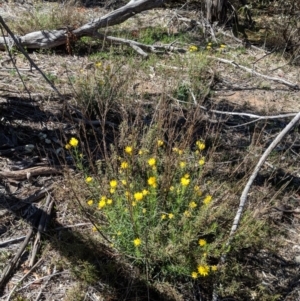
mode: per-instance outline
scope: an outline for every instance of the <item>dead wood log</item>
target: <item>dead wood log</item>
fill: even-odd
[[[62,171],[57,168],[51,167],[34,167],[26,169],[15,171],[1,171],[0,174],[0,179],[2,178],[6,179],[9,178],[17,180],[22,180],[31,178],[32,176],[45,175],[56,174],[60,174],[61,172]]]
[[[70,29],[50,30],[45,30],[29,33],[23,36],[16,36],[17,39],[20,45],[29,49],[51,48],[69,43],[71,39],[72,41],[84,36],[96,36],[98,29],[119,24],[133,16],[144,11],[159,7],[163,4],[164,0],[131,0],[129,3],[97,19],[93,20],[86,24],[72,31]],[[7,46],[12,47],[15,43],[9,35],[5,37],[0,37],[0,49],[4,50]]]

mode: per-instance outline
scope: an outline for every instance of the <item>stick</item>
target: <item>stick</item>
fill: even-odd
[[[0,247],[3,247],[7,245],[8,244],[12,244],[16,242],[18,242],[25,239],[26,237],[27,236],[22,236],[17,238],[11,239],[7,241],[0,242]]]
[[[218,61],[223,63],[233,65],[231,66],[237,67],[247,72],[260,77],[285,85],[296,90],[299,90],[299,86],[296,84],[277,77],[272,77],[265,75],[262,74],[254,70],[238,64],[233,61],[228,60],[220,58],[209,56],[207,56],[207,57]]]
[[[37,231],[36,240],[35,238],[34,244],[32,250],[32,255],[29,263],[29,267],[33,266],[34,261],[39,247],[41,237],[41,233],[44,231],[48,220],[54,203],[53,200],[50,204],[51,195],[49,194],[48,194],[45,205],[46,211],[43,210],[43,212],[40,219]]]
[[[12,271],[15,267],[17,263],[28,243],[33,233],[33,227],[31,227],[22,245],[21,245],[19,250],[14,257],[8,264],[4,269],[0,278],[0,288],[2,287],[7,280]]]

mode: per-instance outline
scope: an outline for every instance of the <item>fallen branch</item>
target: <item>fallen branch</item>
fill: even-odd
[[[234,235],[238,227],[247,199],[248,194],[251,187],[258,173],[262,166],[265,162],[270,154],[273,150],[290,130],[293,128],[300,119],[300,111],[290,122],[277,136],[265,151],[261,157],[249,179],[244,189],[240,198],[240,201],[238,209],[234,219],[228,239],[226,244],[227,248],[231,243],[234,237]],[[226,261],[226,254],[222,254],[219,265],[223,265]],[[214,289],[212,301],[218,301],[218,295],[216,292],[216,286]]]
[[[44,232],[46,228],[46,226],[49,220],[51,213],[52,208],[54,204],[54,200],[50,202],[51,198],[51,196],[52,195],[48,194],[45,206],[43,207],[45,208],[40,218],[39,224],[37,228],[37,231],[36,238],[33,245],[31,258],[29,262],[29,267],[33,266],[38,249],[40,244],[41,236],[42,232]]]
[[[109,41],[113,43],[119,44],[123,44],[127,45],[131,47],[141,55],[145,57],[149,57],[147,52],[154,53],[164,53],[167,51],[177,52],[184,53],[186,52],[186,50],[182,48],[175,47],[171,45],[148,45],[131,40],[109,36],[107,36],[97,33],[95,36],[104,40]]]
[[[72,31],[70,29],[52,30],[45,30],[29,33],[23,36],[16,36],[18,44],[29,49],[51,48],[66,44],[71,39],[75,40],[84,36],[95,36],[98,29],[120,24],[133,16],[144,11],[159,7],[163,4],[164,0],[131,0],[129,3],[111,12],[80,27]],[[10,33],[10,37],[0,37],[0,49],[5,50],[5,45],[7,44],[11,47],[17,42],[12,39]]]
[[[27,237],[26,236],[23,236],[15,238],[5,241],[1,241],[0,243],[0,247],[3,247],[9,244],[12,244],[23,240]]]
[[[5,179],[10,178],[12,179],[19,180],[29,179],[34,176],[44,175],[55,174],[60,174],[61,172],[62,171],[57,168],[53,167],[34,167],[26,169],[15,171],[4,171],[0,172],[0,180],[1,178]]]
[[[293,89],[298,90],[299,90],[299,88],[298,84],[292,83],[283,79],[276,77],[271,77],[260,73],[254,70],[244,66],[237,64],[236,62],[220,58],[209,56],[207,57],[210,58],[226,64],[229,64],[233,66],[243,70],[247,72],[262,78],[276,82],[287,86]]]

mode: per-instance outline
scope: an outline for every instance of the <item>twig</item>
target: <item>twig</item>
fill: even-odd
[[[15,267],[17,263],[28,243],[33,233],[33,227],[31,227],[26,237],[19,250],[14,257],[8,264],[4,269],[2,272],[2,275],[0,279],[0,288],[2,287],[7,280],[12,271]]]
[[[25,239],[26,237],[27,236],[22,236],[17,238],[16,238],[1,242],[0,243],[0,247],[3,247],[7,245],[8,244],[12,244],[20,241]]]
[[[16,289],[19,285],[19,284],[23,282],[26,277],[43,261],[43,258],[40,258],[40,260],[25,274],[17,283],[10,292],[6,300],[7,301],[11,300],[10,299],[10,298]]]
[[[52,230],[58,231],[66,229],[74,228],[76,227],[89,226],[91,225],[90,221],[89,223],[80,223],[73,225],[68,225],[60,227],[58,227]]]
[[[50,202],[51,198],[51,196],[52,195],[48,194],[46,201],[45,207],[46,211],[43,210],[43,212],[41,216],[37,230],[36,238],[32,249],[32,255],[29,263],[29,267],[31,267],[33,265],[38,249],[41,237],[41,233],[44,231],[50,215],[54,202],[55,201]]]

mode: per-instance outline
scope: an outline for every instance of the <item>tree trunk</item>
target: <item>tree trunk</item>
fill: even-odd
[[[223,24],[226,22],[227,10],[227,0],[206,0],[207,10],[207,20],[211,23],[216,22],[216,20],[219,24]]]

